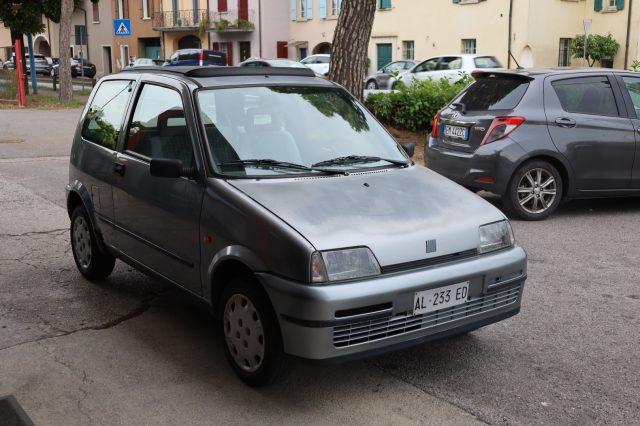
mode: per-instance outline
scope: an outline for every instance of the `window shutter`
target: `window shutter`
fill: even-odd
[[[621,10],[624,9],[624,0],[616,0],[616,6],[617,10]]]
[[[330,0],[318,0],[319,4],[319,18],[324,19],[327,17],[327,1],[332,1]]]
[[[594,3],[594,10],[600,12],[598,11],[602,11],[603,7],[603,5],[602,0],[595,0]]]
[[[226,43],[227,47],[227,51],[226,53],[227,55],[227,64],[228,66],[232,66],[233,64],[233,42],[228,42]]]
[[[277,44],[277,57],[280,58],[288,58],[288,42],[286,41],[278,41]]]
[[[228,0],[219,0],[217,1],[218,7],[218,12],[225,12],[228,10],[227,1]]]
[[[306,19],[312,19],[313,17],[313,0],[307,0],[306,15]]]
[[[296,21],[297,17],[297,0],[290,0],[290,17],[292,21]]]

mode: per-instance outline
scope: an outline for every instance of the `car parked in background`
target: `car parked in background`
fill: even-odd
[[[301,68],[308,68],[300,62],[294,60],[284,59],[272,59],[254,58],[250,58],[237,65],[243,67],[278,67]]]
[[[477,54],[454,54],[434,57],[425,60],[415,66],[409,70],[400,74],[397,81],[401,81],[406,85],[411,85],[414,81],[431,79],[435,80],[446,78],[452,82],[459,81],[462,77],[463,73],[471,74],[474,70],[493,69],[498,69],[503,68],[501,64],[494,56]]]
[[[434,125],[425,154],[425,160],[428,167],[469,188],[489,191],[501,196],[506,210],[513,216],[529,220],[545,219],[566,199],[640,195],[640,73],[607,69],[568,70],[550,69],[521,71],[484,71],[474,73],[475,81],[434,118]]]
[[[89,78],[94,78],[96,74],[96,68],[94,64],[84,59],[71,58],[70,61],[71,76],[75,78],[83,76]],[[51,67],[51,76],[58,76],[60,63],[59,62]]]
[[[227,58],[226,53],[212,50],[202,49],[182,49],[174,52],[163,66],[227,66]]]
[[[258,67],[184,67],[172,69],[132,69],[100,79],[81,116],[71,149],[67,198],[72,252],[79,272],[89,280],[102,280],[112,272],[116,257],[169,284],[179,286],[214,308],[226,357],[239,378],[254,386],[270,383],[287,367],[288,356],[319,361],[342,361],[364,357],[470,331],[518,314],[527,273],[526,252],[515,244],[509,221],[493,205],[449,180],[411,161],[414,145],[400,146],[377,120],[344,89],[304,68]]]
[[[299,62],[311,69],[317,74],[324,76],[328,75],[329,71],[330,63],[330,54],[314,54],[303,59]]]
[[[34,62],[36,74],[49,75],[51,68],[45,56],[38,54],[34,54]],[[15,55],[12,55],[12,57],[1,66],[5,69],[15,69]],[[27,72],[30,73],[31,70],[30,55],[26,53],[25,58],[25,64]]]
[[[398,61],[392,62],[386,65],[379,70],[365,78],[365,87],[370,90],[379,89],[390,89],[392,84],[395,80],[395,77],[417,65],[420,62],[413,60],[400,60]]]
[[[161,66],[163,65],[165,61],[161,59],[141,58],[137,58],[126,68],[132,68],[148,66]]]

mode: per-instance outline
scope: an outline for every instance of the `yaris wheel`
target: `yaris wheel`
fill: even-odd
[[[533,161],[522,166],[514,175],[510,183],[504,204],[510,214],[526,220],[539,220],[544,219],[554,212],[560,203],[563,195],[563,186],[562,177],[556,168],[551,164],[545,161]]]

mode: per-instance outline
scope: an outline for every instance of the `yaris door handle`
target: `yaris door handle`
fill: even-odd
[[[564,117],[560,117],[555,119],[555,123],[559,126],[562,127],[571,128],[576,126],[576,121],[570,118]]]

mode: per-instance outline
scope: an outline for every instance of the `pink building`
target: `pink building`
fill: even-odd
[[[208,30],[212,49],[226,52],[228,56],[228,65],[235,65],[251,57],[274,58],[288,58],[289,22],[289,0],[209,0],[210,22]]]

